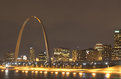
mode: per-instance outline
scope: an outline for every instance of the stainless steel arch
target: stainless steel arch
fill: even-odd
[[[32,17],[28,17],[24,22],[19,32],[19,34],[16,46],[14,58],[16,62],[18,57],[19,51],[19,49],[22,36],[24,29],[28,21],[32,18],[36,19],[41,25],[42,27],[42,31],[44,36],[44,40],[46,49],[47,57],[47,62],[49,60],[49,56],[48,45],[47,37],[46,33],[42,20],[41,21],[38,17],[34,16],[30,16]]]

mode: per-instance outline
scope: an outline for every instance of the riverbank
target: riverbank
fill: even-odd
[[[92,69],[74,69],[60,68],[45,68],[37,67],[23,66],[14,66],[8,67],[0,66],[1,71],[2,70],[7,70],[5,69],[11,70],[24,71],[41,71],[54,72],[80,72],[93,73],[114,73],[118,74],[121,73],[121,66],[115,66],[106,68]]]

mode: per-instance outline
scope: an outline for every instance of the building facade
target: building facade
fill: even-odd
[[[14,60],[14,53],[11,53],[9,52],[5,54],[4,57],[4,61],[7,62],[13,62]]]
[[[121,29],[118,29],[114,31],[114,48],[121,48]]]
[[[41,52],[41,54],[40,52],[38,57],[40,62],[46,62],[47,60],[47,56],[46,52]]]
[[[118,29],[114,31],[114,46],[112,54],[112,60],[121,60],[121,29]]]
[[[69,61],[70,54],[70,50],[65,48],[55,48],[54,51],[54,58],[53,56],[54,60],[53,62],[59,62],[60,61],[65,62]]]
[[[103,45],[102,60],[105,61],[111,61],[112,55],[112,49],[111,45]]]
[[[30,62],[34,62],[35,60],[35,51],[33,47],[30,47],[30,55],[29,60]]]

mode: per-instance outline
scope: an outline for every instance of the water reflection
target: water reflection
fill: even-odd
[[[9,71],[7,70],[5,70],[5,79],[8,79],[9,77]],[[4,71],[3,69],[2,72]]]
[[[6,70],[5,71],[5,75],[8,75],[8,72],[10,71]]]
[[[4,72],[4,70],[2,70],[0,71]]]
[[[48,72],[46,71],[44,71],[44,76],[46,77]]]
[[[53,72],[50,73],[53,74]]]
[[[34,79],[42,79],[46,78],[51,79],[55,79],[56,78],[57,79],[61,77],[61,79],[66,79],[64,78],[69,79],[82,79],[80,78],[85,79],[100,79],[98,78],[103,79],[111,79],[109,78],[113,79],[111,78],[115,79],[113,78],[117,79],[120,79],[121,75],[121,74],[114,74],[107,72],[104,74],[103,72],[102,74],[94,72],[92,73],[86,73],[79,71],[81,72],[71,72],[67,71],[63,72],[65,71],[61,72],[55,71],[56,72],[52,71],[51,72],[45,71],[34,71],[36,70],[30,71],[28,70],[24,71],[26,70],[21,71],[17,70],[13,71],[14,70],[0,70],[1,71],[0,74],[3,74],[3,78],[0,77],[0,79],[26,79],[24,78],[29,79],[32,77],[37,77]],[[42,74],[37,74],[40,73]],[[14,73],[16,74],[13,74]],[[10,77],[11,76],[13,77]]]
[[[25,71],[22,71],[23,74]]]
[[[96,75],[96,73],[92,73],[92,77],[95,77]]]
[[[35,74],[38,74],[38,71],[35,71]]]
[[[81,72],[80,71],[79,76],[82,77],[83,73]]]
[[[16,70],[16,73],[18,73],[18,70]]]
[[[42,73],[42,71],[39,72]]]
[[[28,71],[25,71],[25,75],[28,76]]]
[[[58,74],[58,72],[55,72],[55,74]]]
[[[84,78],[86,78],[86,73],[83,73],[82,76]]]
[[[25,73],[28,73],[28,71],[25,71]]]
[[[62,77],[66,76],[65,75],[65,72],[62,72]]]
[[[45,71],[44,74],[47,74],[49,72]]]
[[[67,78],[70,74],[70,72],[66,72],[66,73]]]
[[[110,73],[108,73],[106,74],[105,75],[106,78],[110,78]]]
[[[34,73],[34,71],[32,71],[30,72]]]
[[[73,71],[73,75],[75,78],[77,73],[75,71],[74,73]]]

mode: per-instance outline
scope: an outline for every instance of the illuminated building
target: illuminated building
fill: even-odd
[[[111,45],[103,45],[103,46],[102,59],[104,61],[110,61],[111,59],[112,49]]]
[[[103,51],[103,44],[101,43],[97,43],[94,48],[95,49],[101,52]]]
[[[18,60],[16,61],[21,62],[28,62],[27,57],[26,55],[22,55],[16,59]]]
[[[86,49],[86,61],[100,61],[100,54],[97,50],[90,48],[91,49]]]
[[[39,60],[38,56],[37,58],[36,56],[35,61],[38,62]]]
[[[102,56],[103,48],[103,44],[99,43],[97,43],[94,48],[95,49],[100,53],[98,54],[99,56],[98,55],[100,62],[102,60]]]
[[[73,62],[77,61],[78,51],[79,50],[73,50],[72,53],[72,61],[75,61]]]
[[[70,54],[70,50],[69,49],[61,48],[55,48],[54,51],[54,62],[61,61],[65,62],[69,61]]]
[[[11,53],[9,52],[5,54],[4,57],[4,61],[6,62],[10,62],[14,61],[14,53]]]
[[[34,62],[35,60],[35,51],[31,46],[30,48],[30,55],[29,60],[30,62]]]
[[[121,60],[121,49],[119,48],[113,48],[112,56],[112,60]]]
[[[121,48],[121,29],[117,29],[119,30],[115,30],[114,33],[114,48]]]
[[[73,50],[72,53],[72,61],[75,61],[73,62],[78,61],[79,62],[87,60],[86,59],[86,53],[85,52],[87,51],[83,50]]]
[[[100,43],[97,43],[94,48],[95,49],[100,53],[98,55],[100,56],[98,56],[100,61],[103,60],[103,61],[107,61],[111,60],[112,49],[111,45],[104,45]]]
[[[23,55],[21,56],[22,60],[27,60],[27,56],[25,55]]]
[[[114,46],[112,54],[112,60],[121,60],[121,29],[118,29],[114,31]]]
[[[40,62],[46,62],[47,60],[47,56],[46,52],[41,52],[38,57]]]

